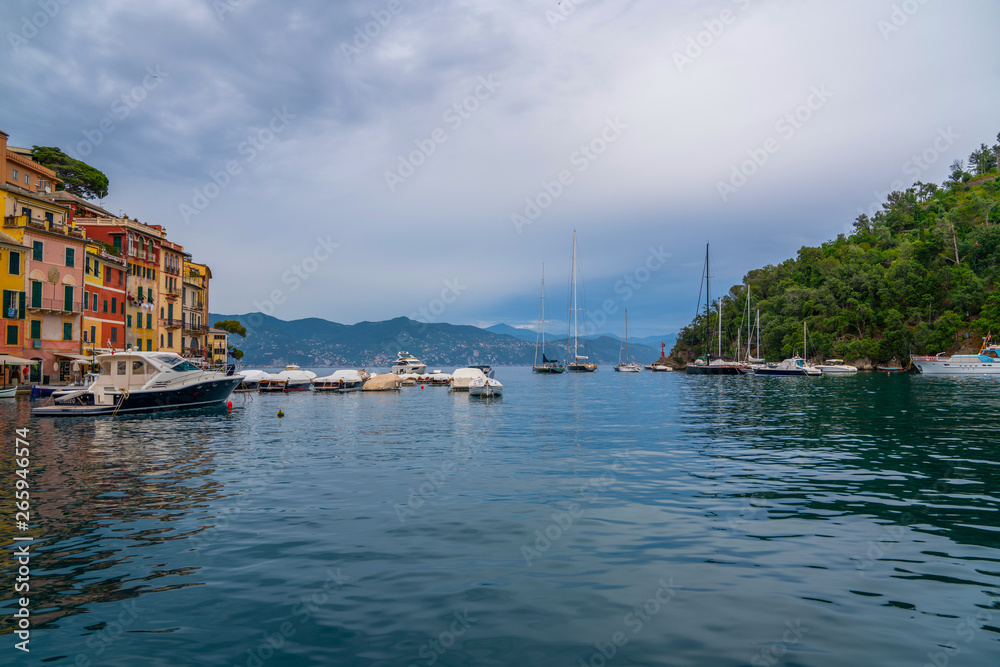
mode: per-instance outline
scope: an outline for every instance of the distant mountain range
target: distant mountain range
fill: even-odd
[[[245,367],[282,367],[291,362],[306,367],[378,368],[391,366],[399,351],[408,351],[430,367],[446,369],[474,364],[509,365],[532,365],[535,353],[535,333],[503,325],[484,329],[472,326],[430,323],[426,324],[402,317],[382,322],[363,322],[353,325],[345,325],[317,318],[284,321],[258,312],[240,315],[210,314],[210,324],[223,320],[238,320],[247,328],[247,339],[232,336],[232,343],[246,353],[242,362]],[[616,337],[602,336],[581,344],[580,351],[596,363],[606,365],[618,364],[621,343]],[[630,339],[629,356],[646,365],[659,357],[659,339],[655,349]],[[565,360],[567,340],[546,341],[546,355],[550,358]]]
[[[677,334],[667,334],[660,336],[635,337],[630,336],[629,341],[630,350],[633,345],[642,345],[658,350],[661,343],[665,343],[667,352],[671,350],[677,338]],[[536,332],[532,329],[520,329],[501,323],[486,328],[483,330],[499,334],[512,336],[516,338],[534,343],[536,339]],[[622,337],[615,334],[601,334],[615,340],[622,340]]]

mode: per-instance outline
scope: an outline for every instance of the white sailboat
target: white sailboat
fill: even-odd
[[[576,233],[574,229],[573,242],[573,255],[571,277],[571,317],[570,321],[571,327],[571,342],[567,352],[566,370],[573,372],[593,372],[597,371],[597,365],[589,362],[588,357],[579,355],[578,316],[577,292],[576,288],[577,274],[577,258]]]
[[[619,364],[615,367],[615,371],[620,372],[639,373],[642,371],[642,367],[637,363],[628,361],[628,339],[627,316],[627,308],[625,311],[625,329],[623,345],[625,360],[626,361],[622,362],[620,349],[620,355]]]

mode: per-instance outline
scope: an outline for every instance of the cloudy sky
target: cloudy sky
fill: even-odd
[[[455,323],[531,325],[537,318],[541,272],[545,263],[548,315],[565,323],[574,229],[588,311],[610,331],[620,331],[624,307],[636,336],[674,332],[694,315],[706,242],[711,242],[713,286],[736,285],[750,269],[792,257],[799,248],[833,238],[895,186],[946,179],[949,164],[1000,132],[1000,50],[997,46],[1000,4],[987,0],[477,0],[290,0],[7,0],[0,8],[4,37],[0,125],[15,146],[54,145],[106,172],[112,185],[104,207],[168,227],[169,236],[212,267],[211,310],[238,314],[263,309],[284,320],[315,316],[346,323],[408,315]]]

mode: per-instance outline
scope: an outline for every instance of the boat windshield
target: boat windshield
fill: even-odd
[[[155,358],[161,363],[169,367],[176,372],[183,372],[200,370],[197,366],[177,355],[157,355]]]

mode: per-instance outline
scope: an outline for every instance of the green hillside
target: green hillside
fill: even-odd
[[[968,172],[958,159],[952,166],[952,176],[941,186],[919,182],[904,192],[893,192],[873,218],[863,213],[855,220],[853,233],[815,247],[803,247],[793,260],[751,271],[723,297],[723,354],[735,355],[736,332],[744,320],[748,287],[755,311],[760,308],[761,350],[768,360],[780,360],[802,350],[803,321],[808,325],[810,358],[840,357],[866,365],[896,360],[906,365],[910,355],[978,349],[982,337],[992,333],[1000,335],[1000,293],[996,292],[1000,264],[1000,183],[997,179],[997,158],[1000,147],[983,145],[970,156]],[[705,313],[681,331],[673,353],[677,362],[687,362],[704,353]],[[709,316],[712,335],[717,335],[715,313]]]

